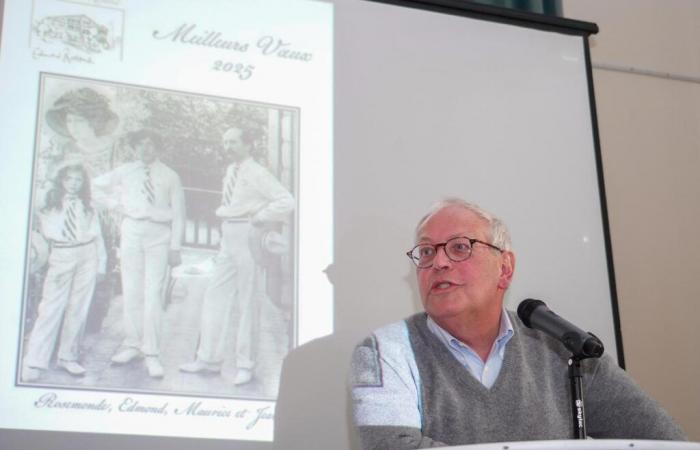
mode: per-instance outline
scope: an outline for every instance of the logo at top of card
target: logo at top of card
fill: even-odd
[[[73,64],[78,63],[96,64],[108,60],[121,60],[123,55],[122,47],[123,37],[123,23],[124,11],[113,7],[97,6],[91,4],[69,3],[58,0],[36,0],[32,22],[31,41],[32,56],[38,60],[57,60],[63,63]],[[95,1],[95,5],[101,5],[105,2]]]

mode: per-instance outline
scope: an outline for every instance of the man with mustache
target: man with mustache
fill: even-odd
[[[507,228],[503,222],[477,206],[458,199],[438,202],[419,223],[416,232],[416,246],[407,254],[414,263],[424,312],[377,330],[357,347],[353,356],[351,377],[354,417],[364,449],[407,449],[492,442],[559,439],[571,439],[574,431],[570,405],[569,382],[567,376],[569,353],[559,342],[541,332],[526,327],[515,314],[504,309],[504,296],[514,274],[515,258]],[[595,438],[685,439],[683,433],[666,412],[650,399],[607,354],[598,359],[588,359],[582,362],[586,407],[588,435]]]
[[[232,162],[228,167],[223,182],[221,205],[216,211],[216,215],[222,219],[222,238],[210,284],[205,294],[202,308],[199,343],[195,360],[179,366],[180,371],[188,373],[211,374],[220,374],[226,351],[228,333],[236,332],[235,356],[236,374],[232,384],[237,386],[247,384],[254,380],[260,329],[260,308],[261,300],[253,288],[256,281],[256,263],[252,250],[251,241],[256,240],[257,230],[263,229],[269,224],[285,222],[295,207],[294,198],[276,177],[252,157],[254,146],[254,137],[249,129],[233,126],[222,135],[222,144]],[[238,310],[237,321],[232,319],[234,308]]]

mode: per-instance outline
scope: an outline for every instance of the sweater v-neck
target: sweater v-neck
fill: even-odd
[[[440,361],[446,365],[446,369],[456,375],[455,379],[464,387],[488,398],[492,393],[496,393],[501,390],[506,378],[509,377],[512,370],[511,352],[508,351],[508,346],[517,344],[514,340],[518,338],[518,333],[516,332],[506,346],[501,369],[493,385],[489,388],[482,384],[445,346],[440,340],[427,326],[427,314],[421,313],[408,319],[413,325],[423,336],[422,342],[428,344],[433,353]]]

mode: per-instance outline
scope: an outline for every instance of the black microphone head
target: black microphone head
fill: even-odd
[[[521,302],[518,307],[517,312],[518,316],[527,327],[531,328],[530,317],[535,309],[541,306],[547,306],[543,301],[534,299],[526,299]]]
[[[599,358],[604,352],[604,346],[602,342],[599,338],[592,333],[589,332],[590,338],[585,341],[583,347],[583,352],[586,357]]]

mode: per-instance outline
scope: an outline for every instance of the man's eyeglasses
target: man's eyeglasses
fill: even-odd
[[[487,246],[503,253],[502,249],[492,244],[476,239],[465,237],[454,237],[442,243],[430,244],[425,243],[416,245],[414,248],[406,253],[418,268],[426,268],[432,266],[434,260],[440,247],[444,248],[445,253],[450,260],[454,262],[459,262],[467,259],[471,256],[473,245],[477,243]]]

